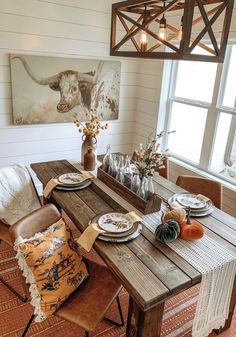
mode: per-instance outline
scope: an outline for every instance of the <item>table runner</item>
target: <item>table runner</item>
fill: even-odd
[[[229,314],[229,308],[230,302],[236,270],[236,255],[232,252],[221,245],[215,240],[206,234],[201,240],[195,241],[186,241],[179,239],[167,245],[202,274],[202,278],[195,316],[193,324],[192,337],[207,337],[213,329],[218,329],[224,326],[226,320]],[[98,179],[93,182],[123,207],[129,211],[135,210],[138,214],[142,214],[111,189]],[[161,221],[161,212],[157,212],[144,216],[143,222],[148,229],[154,233],[157,226]]]
[[[229,308],[236,270],[236,255],[221,245],[207,234],[203,238],[197,241],[186,241],[179,239],[167,245],[202,274],[202,279],[198,298],[196,311],[193,323],[192,336],[195,337],[207,337],[213,329],[218,329],[224,326],[229,314]],[[151,230],[154,233],[158,223],[160,223],[160,212],[147,215],[144,218],[145,226]]]

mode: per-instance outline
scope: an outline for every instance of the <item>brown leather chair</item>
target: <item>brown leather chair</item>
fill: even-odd
[[[13,246],[12,239],[11,241],[10,231],[9,233],[10,226],[4,223],[0,220],[0,243],[2,241],[6,243],[11,246]],[[2,276],[0,276],[0,282],[3,284],[15,295],[23,302],[26,302],[28,297],[20,295],[11,285],[6,282]],[[38,200],[39,207],[42,205],[34,184],[29,172],[28,172],[30,179],[30,184],[34,194],[35,199]]]
[[[177,185],[188,191],[192,193],[205,195],[206,196],[211,199],[214,204],[217,208],[222,209],[222,186],[219,182],[205,178],[193,176],[183,175],[184,176],[180,176],[177,178],[176,185]]]
[[[56,312],[54,315],[77,324],[86,331],[86,336],[89,336],[88,332],[93,331],[100,321],[104,319],[118,326],[124,326],[124,321],[118,296],[122,287],[113,277],[106,266],[101,265],[85,258],[89,273],[89,278],[74,292],[70,296]],[[43,231],[61,218],[61,214],[53,204],[48,204],[37,210],[19,221],[11,227],[11,237],[14,242],[18,236],[25,238],[32,237],[35,233]],[[120,317],[120,323],[112,321],[111,319],[104,317],[110,306],[116,299]],[[26,334],[34,318],[33,314],[22,335],[24,337]]]

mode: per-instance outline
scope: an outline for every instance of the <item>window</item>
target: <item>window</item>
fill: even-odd
[[[236,86],[235,82],[236,72],[236,44],[228,45],[225,61],[223,65],[214,63],[179,61],[166,61],[165,67],[166,71],[163,98],[165,114],[164,119],[165,129],[172,130],[176,130],[176,133],[167,135],[164,141],[165,148],[169,148],[171,155],[187,163],[225,179],[236,184]]]

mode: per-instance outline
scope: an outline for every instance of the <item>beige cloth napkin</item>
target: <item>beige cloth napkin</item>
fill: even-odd
[[[87,228],[77,240],[77,243],[82,247],[88,252],[91,250],[94,243],[99,234],[105,233],[105,231],[101,229],[97,223],[92,223],[94,224],[90,224]],[[140,218],[134,211],[126,214],[127,217],[134,223],[142,220],[141,216]]]
[[[52,178],[47,184],[44,189],[43,191],[43,195],[45,198],[49,198],[52,191],[56,186],[60,185],[64,185],[56,178]],[[81,183],[86,180],[95,178],[94,177],[94,175],[89,172],[84,172],[85,173],[81,174],[83,178],[83,180],[81,182]]]

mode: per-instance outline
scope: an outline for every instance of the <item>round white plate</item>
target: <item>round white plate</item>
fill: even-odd
[[[127,242],[133,240],[139,236],[141,234],[142,230],[142,223],[139,222],[134,225],[135,226],[135,230],[132,233],[122,237],[118,237],[114,235],[113,237],[108,237],[103,235],[99,235],[98,238],[100,240],[108,242],[117,243]]]
[[[63,184],[66,185],[75,185],[82,184],[80,183],[84,181],[83,176],[79,173],[65,173],[67,174],[63,174],[58,177],[58,181]]]
[[[88,181],[83,181],[85,182],[77,186],[62,186],[58,185],[56,188],[57,190],[70,191],[82,190],[82,189],[86,188],[91,185],[92,182],[90,180]]]
[[[213,212],[213,204],[211,200],[209,200],[208,202],[207,200],[207,205],[203,209],[195,210],[191,209],[190,214],[191,216],[196,217],[201,217],[209,215]],[[173,195],[175,196],[170,197],[168,201],[169,206],[170,205],[175,201],[176,201],[175,197],[178,195]],[[181,208],[181,205],[180,206]]]
[[[127,231],[119,233],[104,232],[102,235],[108,237],[115,238],[113,237],[118,238],[124,237],[130,235],[134,232],[135,232],[137,228],[138,222],[134,223],[131,229]]]
[[[205,207],[206,207],[206,201],[198,195],[189,193],[182,193],[177,196],[176,199],[179,204],[185,207],[189,207],[192,209],[201,209]]]
[[[114,233],[121,233],[129,231],[133,226],[133,224],[131,220],[124,214],[120,213],[108,213],[103,215],[99,218],[98,223],[100,227],[101,228],[107,232]]]

